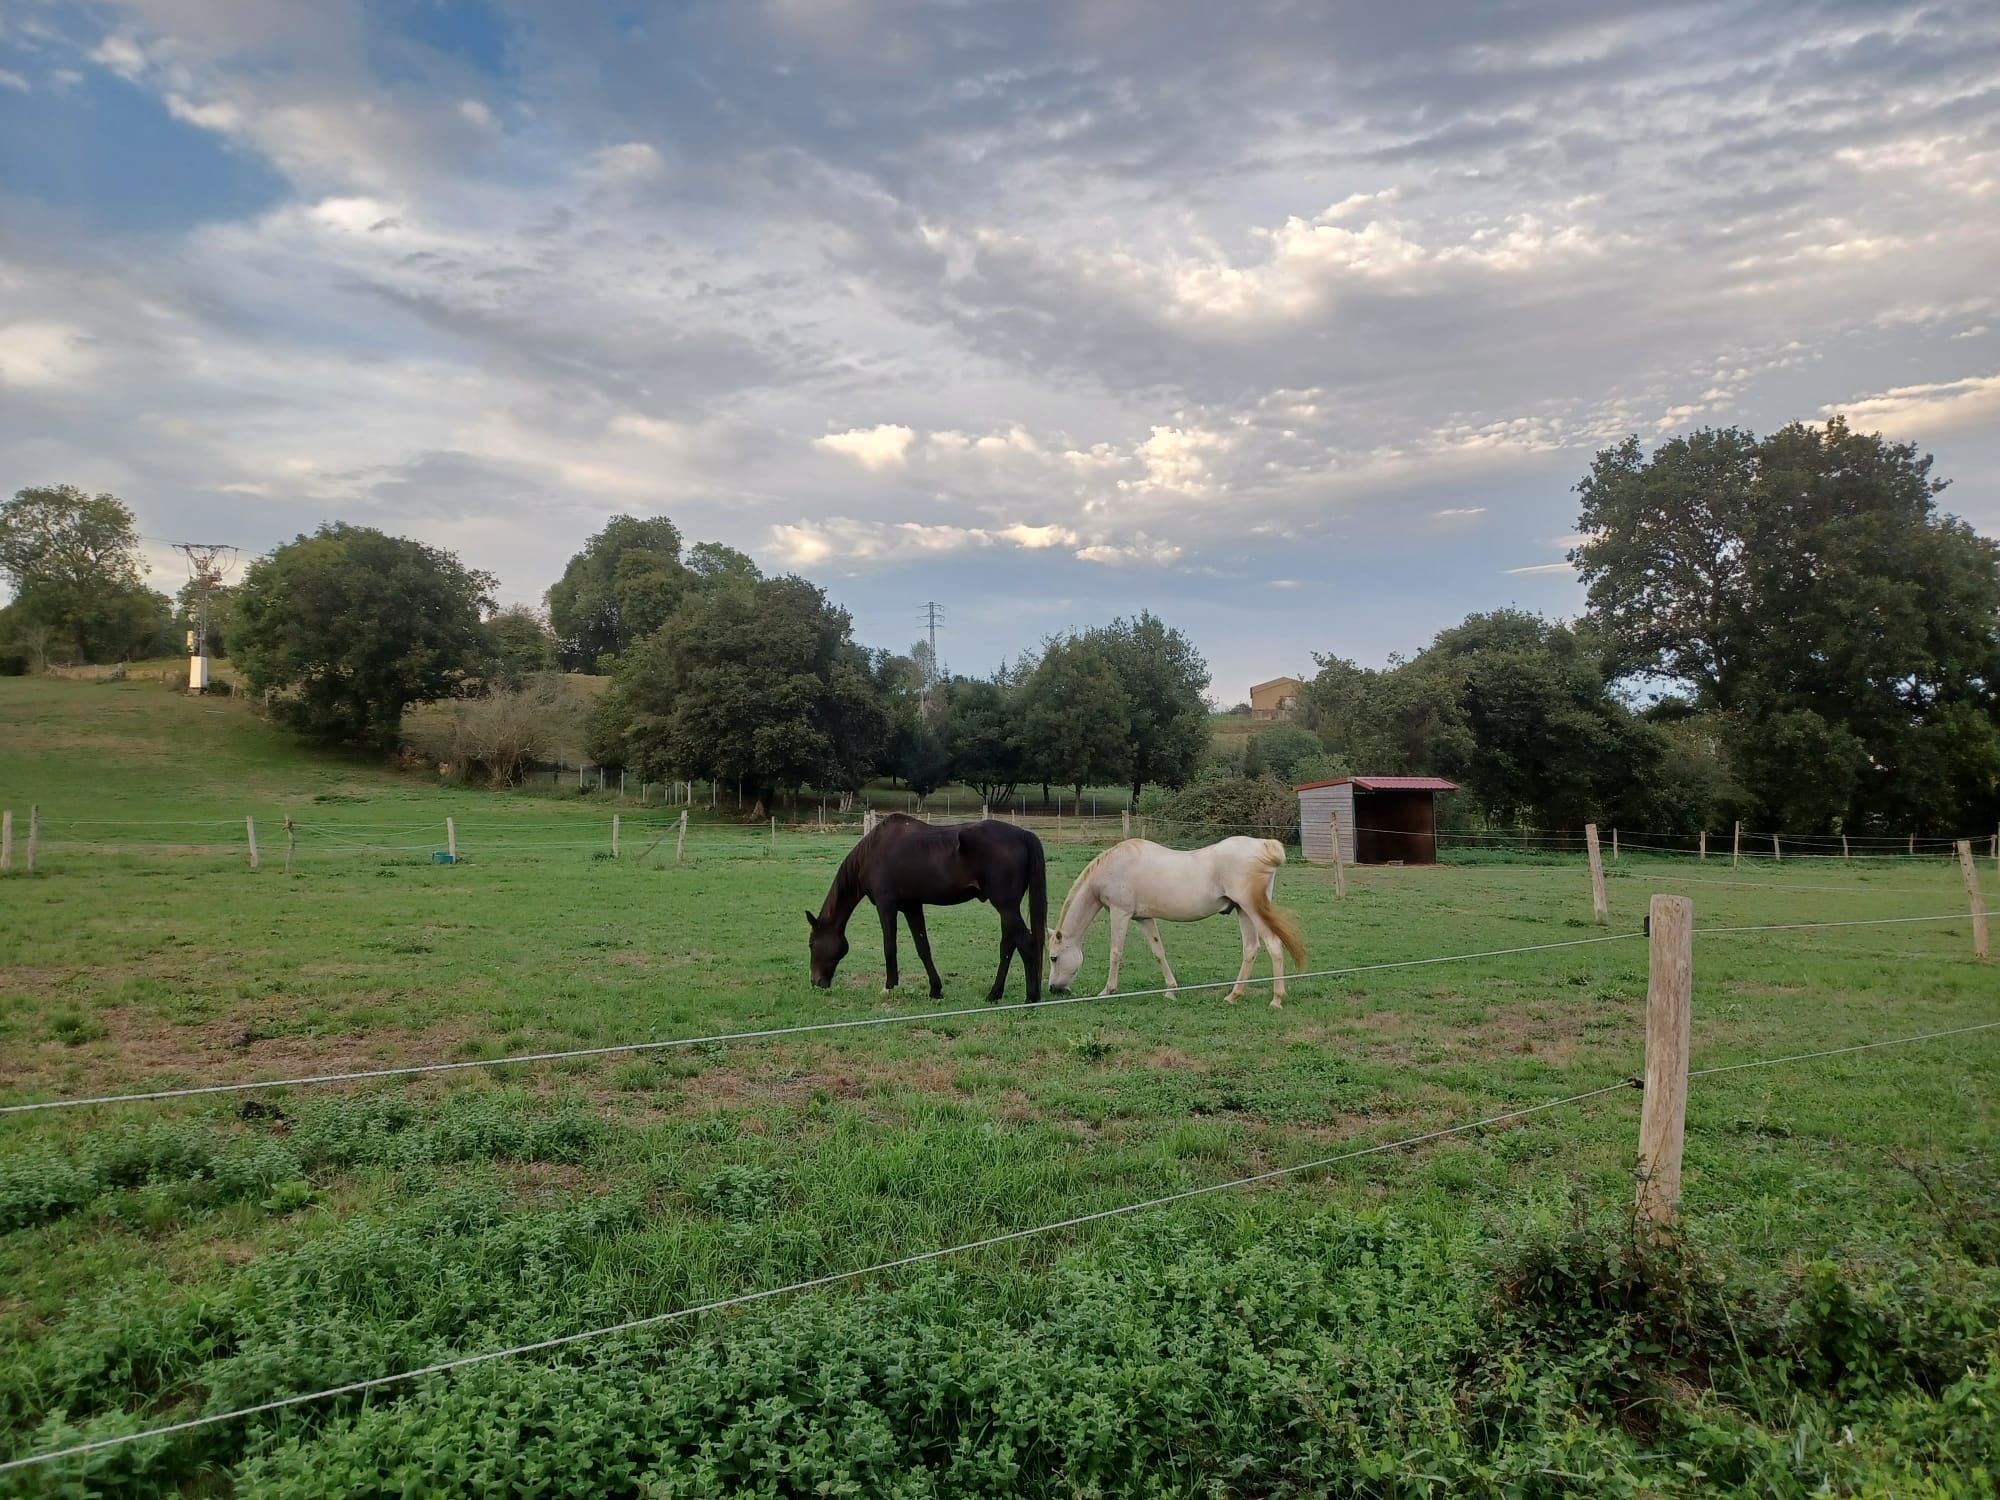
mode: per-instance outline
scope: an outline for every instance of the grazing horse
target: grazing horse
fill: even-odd
[[[986,1001],[1002,998],[1012,959],[1018,952],[1025,968],[1028,1001],[1039,1001],[1047,914],[1045,860],[1041,842],[1033,833],[1010,823],[993,820],[937,827],[900,813],[884,817],[848,854],[837,871],[819,915],[809,913],[811,981],[818,989],[830,987],[837,966],[850,949],[845,932],[851,914],[864,896],[875,904],[882,925],[888,990],[898,986],[897,915],[906,919],[934,999],[942,997],[942,982],[931,955],[922,907],[954,905],[977,899],[990,903],[1001,915],[1000,967]],[[1029,920],[1023,921],[1020,905],[1024,894],[1029,901]]]
[[[1052,946],[1050,988],[1058,993],[1066,992],[1083,960],[1083,939],[1101,909],[1110,911],[1110,963],[1104,995],[1116,990],[1128,923],[1137,919],[1161,968],[1169,997],[1177,987],[1155,921],[1189,922],[1224,913],[1235,913],[1242,933],[1242,963],[1234,985],[1224,999],[1233,1004],[1243,992],[1260,942],[1270,954],[1274,979],[1272,1007],[1281,1006],[1285,993],[1283,949],[1302,967],[1306,958],[1296,917],[1273,903],[1276,872],[1286,861],[1284,846],[1276,840],[1236,836],[1195,851],[1178,851],[1141,839],[1127,839],[1094,858],[1070,889],[1059,917]]]

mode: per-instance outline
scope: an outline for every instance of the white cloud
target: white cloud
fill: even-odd
[[[664,161],[656,148],[645,142],[627,142],[602,149],[590,157],[584,168],[584,175],[592,181],[609,184],[635,183],[651,180],[660,176],[664,170]]]
[[[40,320],[19,322],[0,327],[0,389],[52,389],[76,385],[98,362],[88,334],[81,328],[64,323]]]
[[[1566,561],[1512,568],[1505,570],[1509,575],[1547,575],[1570,574],[1575,571],[1573,565]]]
[[[1301,580],[1286,578],[1277,578],[1269,581],[1268,587],[1280,590],[1297,590],[1305,586]]]
[[[19,73],[4,69],[0,69],[0,88],[6,88],[25,93],[32,91],[27,79]]]
[[[90,59],[128,79],[137,79],[147,68],[146,53],[136,39],[126,33],[114,33],[107,36],[87,54]]]
[[[1845,414],[1852,426],[1866,430],[1879,429],[1892,436],[1936,433],[2000,421],[2000,373],[1942,382],[1896,387],[1882,393],[1822,407],[1823,415]]]
[[[773,525],[770,537],[783,559],[802,566],[834,559],[883,563],[988,548],[1003,544],[1031,552],[1076,545],[1077,533],[1060,525],[1033,526],[1017,523],[999,529],[906,521],[886,522],[836,516],[825,520]]]
[[[1432,512],[1433,517],[1441,519],[1466,519],[1486,514],[1488,507],[1483,506],[1471,506],[1467,507],[1447,507]]]
[[[1074,546],[1078,540],[1076,532],[1066,526],[1054,525],[1033,526],[1017,523],[1001,529],[993,534],[1028,550],[1040,550],[1056,547]]]
[[[1176,544],[1139,534],[1127,543],[1101,542],[1077,549],[1074,554],[1080,560],[1114,566],[1137,564],[1164,566],[1174,563],[1183,555],[1183,548]]]
[[[828,434],[814,440],[813,446],[847,457],[872,471],[904,466],[915,435],[910,427],[893,424],[881,424],[874,427]]]

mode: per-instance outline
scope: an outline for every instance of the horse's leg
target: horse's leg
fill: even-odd
[[[1132,919],[1132,914],[1112,906],[1109,910],[1109,963],[1106,984],[1100,995],[1111,995],[1118,987],[1122,957],[1129,923]]]
[[[1286,994],[1283,944],[1276,932],[1267,928],[1261,934],[1264,945],[1270,956],[1273,974],[1273,997],[1270,1003],[1273,1009],[1281,1007]],[[1269,875],[1266,890],[1267,901],[1275,901],[1276,868]]]
[[[942,998],[943,988],[941,979],[934,965],[928,939],[926,922],[921,904],[912,904],[904,913],[918,954],[930,982],[930,994],[932,999]]]
[[[1034,955],[1031,930],[1019,911],[1018,900],[1011,906],[996,906],[1001,925],[1000,956],[998,970],[992,987],[985,998],[988,1003],[998,1002],[1004,995],[1011,963],[1016,950],[1023,956],[1029,1003],[1040,1000],[1040,977]]]
[[[1226,1003],[1235,1003],[1242,993],[1253,966],[1258,949],[1257,935],[1247,912],[1239,906],[1236,913],[1238,919],[1242,943],[1242,959],[1240,968],[1232,989],[1224,996]]]
[[[1148,918],[1141,921],[1143,932],[1160,967],[1164,980],[1166,998],[1174,998],[1177,990],[1177,981],[1171,969],[1158,928],[1156,920]]]
[[[892,903],[877,908],[882,923],[885,959],[885,990],[894,991],[899,983],[897,945],[897,909]]]

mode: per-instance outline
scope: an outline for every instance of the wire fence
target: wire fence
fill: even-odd
[[[881,1261],[543,1339],[471,1353],[417,1367],[0,1461],[0,1473],[14,1472],[417,1381],[502,1360],[522,1358],[694,1320],[749,1305],[802,1294],[1168,1207],[1204,1197],[1232,1192],[1519,1121],[1537,1115],[1639,1087],[1639,1078],[1630,1075],[1586,1090],[1383,1142],[1360,1146],[1304,1161]],[[1690,1080],[2000,1030],[1998,1020],[1938,1031],[1689,1070]]]

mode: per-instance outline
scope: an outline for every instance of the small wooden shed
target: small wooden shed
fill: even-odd
[[[1310,864],[1332,864],[1332,814],[1338,811],[1343,859],[1350,864],[1434,864],[1437,857],[1435,795],[1458,789],[1457,785],[1441,778],[1420,776],[1346,777],[1298,786],[1302,853]]]

